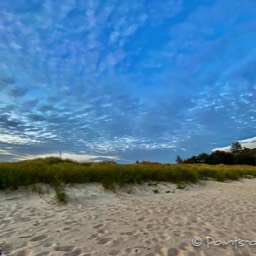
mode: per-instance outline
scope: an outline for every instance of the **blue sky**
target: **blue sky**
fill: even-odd
[[[91,160],[112,159],[123,163],[145,160],[164,162],[173,162],[178,154],[185,157],[229,145],[234,141],[255,137],[256,116],[256,0],[157,0],[123,0],[87,0],[0,0],[0,161],[9,161],[53,154],[57,154],[61,149],[67,156],[81,160]]]

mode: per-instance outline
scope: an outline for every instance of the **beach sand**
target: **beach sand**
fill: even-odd
[[[175,184],[167,183],[157,183],[153,182],[142,185],[130,185],[113,192],[104,190],[100,184],[89,184],[69,186],[65,188],[69,202],[65,205],[58,204],[51,188],[45,185],[41,185],[41,195],[26,188],[21,188],[15,191],[0,191],[0,247],[2,255],[25,256],[68,255],[72,256],[81,255],[85,256],[108,255],[140,255],[151,256],[155,255],[202,256],[211,256],[226,255],[239,256],[256,255],[256,179],[245,179],[240,181],[223,183],[212,181],[205,182],[182,189],[177,189]],[[201,246],[194,246],[191,241],[195,237],[200,237],[192,241],[197,244],[202,241]],[[249,240],[244,242],[238,239]],[[224,246],[225,241],[229,243]]]

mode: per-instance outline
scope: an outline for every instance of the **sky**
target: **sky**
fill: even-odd
[[[184,158],[230,145],[235,141],[256,137],[256,0],[250,0],[112,0],[0,0],[0,161],[14,161],[42,156],[57,155],[61,149],[64,156],[81,161],[113,160],[122,163],[128,163],[145,160],[163,162],[174,162],[177,154]]]

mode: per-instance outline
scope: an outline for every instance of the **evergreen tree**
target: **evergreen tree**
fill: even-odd
[[[238,153],[242,151],[242,147],[240,143],[238,142],[233,142],[230,148],[231,152],[234,154]]]
[[[176,163],[182,163],[182,159],[178,154],[176,158]]]

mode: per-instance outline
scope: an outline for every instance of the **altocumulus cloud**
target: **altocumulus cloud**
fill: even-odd
[[[254,0],[241,1],[231,0],[184,1],[180,0],[140,1],[84,1],[64,0],[49,1],[1,0],[0,5],[0,159],[4,161],[56,154],[62,149],[69,157],[80,160],[91,160],[108,159],[122,161],[148,160],[168,162],[174,160],[177,154],[187,156],[227,145],[236,140],[242,140],[255,136],[256,112],[256,52],[255,47],[256,41],[255,26],[256,4]]]

